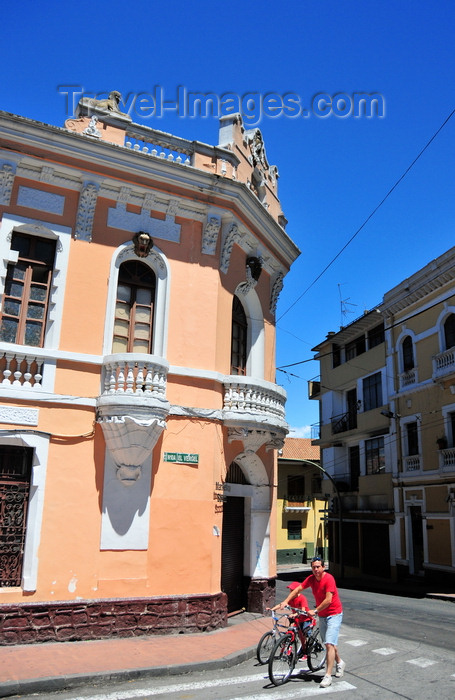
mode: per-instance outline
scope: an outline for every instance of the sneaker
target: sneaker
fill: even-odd
[[[332,682],[331,676],[325,675],[319,685],[320,688],[325,688],[331,686]]]
[[[346,664],[343,660],[340,660],[340,662],[336,664],[336,668],[335,677],[339,678],[343,677]]]

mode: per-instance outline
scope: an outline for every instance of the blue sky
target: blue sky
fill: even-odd
[[[380,93],[385,101],[385,116],[371,118],[348,116],[264,117],[258,125],[263,133],[269,162],[279,166],[279,194],[288,223],[287,232],[303,252],[286,279],[278,305],[277,367],[304,362],[277,373],[277,381],[288,391],[287,418],[295,436],[308,436],[307,427],[318,420],[317,402],[307,401],[307,381],[319,373],[311,350],[331,329],[335,331],[381,301],[383,293],[455,244],[454,115],[377,213],[315,284],[316,278],[348,242],[455,107],[455,4],[448,0],[415,1],[384,0],[380,4],[358,0],[293,0],[289,2],[231,3],[137,0],[96,3],[83,0],[71,6],[55,1],[18,0],[3,10],[1,109],[62,127],[65,119],[65,98],[58,86],[80,86],[89,93],[117,89],[123,94],[152,91],[160,85],[168,99],[175,99],[178,85],[192,92],[297,94],[303,106],[310,108],[314,94]],[[219,121],[215,118],[190,118],[168,113],[161,118],[132,116],[135,121],[188,138],[217,144]]]

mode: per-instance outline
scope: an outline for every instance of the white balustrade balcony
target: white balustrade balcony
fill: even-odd
[[[53,392],[54,386],[56,359],[53,353],[42,348],[26,346],[15,346],[12,350],[5,348],[4,344],[0,344],[0,389],[18,393],[34,392]]]
[[[440,459],[440,465],[443,471],[451,471],[455,472],[455,447],[450,447],[439,451]]]
[[[126,353],[108,355],[103,358],[102,387],[101,395],[97,398],[97,405],[103,416],[126,414],[155,414],[161,418],[165,418],[169,412],[169,404],[166,398],[166,387],[169,364],[162,358],[146,354]]]
[[[4,352],[0,359],[0,371],[1,383],[3,387],[8,387],[41,390],[43,377],[42,370],[44,362],[42,358],[38,358],[33,354],[12,353]]]
[[[438,379],[455,375],[455,346],[438,354],[433,357],[433,379]]]
[[[224,402],[223,411],[225,424],[230,426],[251,425],[255,427],[263,427],[270,430],[276,429],[280,430],[287,429],[287,425],[285,421],[285,411],[286,393],[284,389],[273,383],[247,376],[232,375],[224,379]]]

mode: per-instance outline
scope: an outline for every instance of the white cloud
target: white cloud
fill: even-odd
[[[291,427],[289,432],[288,437],[295,438],[311,438],[311,425],[305,425],[300,427]]]

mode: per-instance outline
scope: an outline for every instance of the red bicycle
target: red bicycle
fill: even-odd
[[[292,608],[293,618],[288,629],[277,641],[270,654],[268,665],[269,677],[272,683],[277,686],[284,684],[290,677],[299,658],[306,655],[309,669],[314,672],[319,670],[325,665],[326,655],[326,648],[321,636],[320,630],[315,618],[302,615],[302,611]]]

